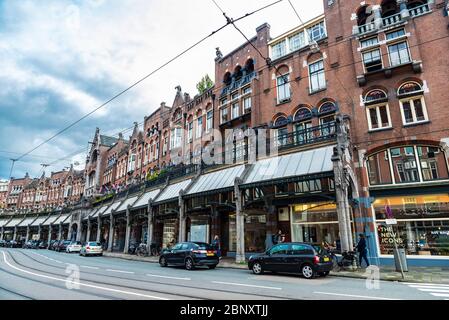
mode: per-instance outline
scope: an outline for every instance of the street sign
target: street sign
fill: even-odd
[[[387,225],[397,225],[397,220],[393,218],[394,219],[386,219],[385,221]]]

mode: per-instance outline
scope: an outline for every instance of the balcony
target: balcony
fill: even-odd
[[[273,141],[275,147],[277,147],[280,151],[302,146],[317,143],[334,140],[336,139],[336,122],[330,122],[325,124],[318,126],[307,128],[303,130],[298,130],[294,132],[283,135],[279,135],[276,140]]]
[[[371,22],[367,24],[355,27],[354,27],[353,35],[361,36],[373,32],[379,31],[384,28],[388,28],[406,21],[406,18],[403,17],[409,15],[412,19],[423,15],[431,11],[430,4],[423,4],[425,5],[418,6],[414,8],[408,9],[404,15],[402,13],[398,13],[388,17],[382,18],[382,22],[378,29],[375,22]]]
[[[251,82],[251,80],[255,78],[256,76],[256,72],[254,71],[246,75],[237,80],[234,80],[231,84],[223,88],[220,96],[224,96],[228,94],[229,94],[229,92],[236,90],[241,87]]]

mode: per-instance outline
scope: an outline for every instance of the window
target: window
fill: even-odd
[[[407,42],[402,42],[391,45],[388,46],[388,50],[390,59],[390,65],[392,66],[396,66],[410,62],[410,56]]]
[[[288,129],[286,128],[282,128],[275,130],[275,137],[276,145],[279,146],[283,146],[287,144],[288,138]]]
[[[181,128],[178,127],[171,130],[170,143],[170,150],[176,148],[180,147],[181,145],[182,136],[182,132]]]
[[[398,96],[401,97],[407,95],[407,96],[417,94],[422,94],[424,91],[421,85],[415,82],[407,82],[400,86],[400,87],[398,90]]]
[[[312,130],[307,130],[312,127],[312,122],[309,120],[305,121],[303,120],[295,125],[295,142],[299,144],[301,144],[305,143],[309,140],[313,140],[313,134]],[[310,113],[310,110],[306,108],[301,108],[295,115],[295,120],[300,118],[305,119],[311,119],[306,115],[304,115],[305,111],[306,112]],[[298,113],[304,114],[302,115],[298,115]]]
[[[326,85],[324,69],[324,62],[325,61],[321,60],[316,62],[309,65],[310,88],[310,92],[313,92],[326,88]]]
[[[282,41],[272,46],[272,60],[277,59],[285,55],[286,53],[286,44],[285,40]]]
[[[420,180],[418,170],[414,149],[413,147],[404,147],[398,148],[391,149],[392,153],[392,159],[393,171],[396,183],[413,182],[417,182]],[[400,156],[393,157],[393,154],[399,154]]]
[[[213,127],[213,110],[209,110],[207,113],[206,127],[206,131],[209,132]]]
[[[253,93],[252,92],[252,90],[251,86],[249,86],[245,88],[242,90],[242,95],[245,95]]]
[[[239,117],[239,103],[237,102],[232,104],[232,119],[234,119],[238,117]]]
[[[284,195],[288,194],[288,184],[286,183],[284,184],[275,185],[275,194],[278,195]]]
[[[392,32],[386,33],[386,40],[390,40],[395,39],[400,37],[405,36],[405,31],[404,29],[400,29]]]
[[[422,176],[424,181],[429,181],[439,179],[446,179],[449,177],[444,154],[438,147],[417,146],[417,152],[419,160],[421,167]]]
[[[193,122],[189,122],[188,127],[188,140],[190,143],[193,139]]]
[[[220,102],[220,105],[223,106],[227,104],[228,100],[225,98],[226,99],[222,99]]]
[[[375,50],[363,53],[362,55],[364,66],[366,72],[373,72],[379,70],[381,70],[383,67],[381,56],[380,49]]]
[[[202,134],[203,117],[201,115],[197,120],[196,136],[197,140],[199,138],[201,138]]]
[[[273,247],[270,251],[270,255],[283,255],[287,254],[289,249],[289,245],[285,244],[280,244],[282,245],[277,245]]]
[[[231,101],[233,101],[239,98],[239,96],[238,92],[231,94]]]
[[[291,93],[290,90],[290,79],[289,74],[284,74],[286,75],[279,76],[277,79],[277,87],[278,103],[284,102],[290,100]]]
[[[369,128],[370,130],[374,130],[378,129],[391,127],[391,122],[389,113],[389,109],[388,105],[379,105],[377,106],[371,106],[367,108],[367,113]]]
[[[400,100],[402,119],[403,117],[403,124],[405,125],[423,122],[428,121],[426,108],[424,102],[424,97],[416,97],[414,98]]]
[[[251,97],[247,97],[243,99],[243,101],[244,111],[247,112],[251,110],[252,102]]]
[[[228,121],[228,109],[226,108],[222,108],[224,109],[220,109],[220,115],[221,115],[220,117],[221,121],[219,122],[224,123]]]
[[[360,41],[361,47],[364,48],[376,45],[379,43],[377,37],[373,37],[375,38],[372,38]]]
[[[321,22],[315,25],[308,29],[309,34],[311,41],[317,41],[321,39],[326,37],[326,31],[324,21]]]
[[[294,35],[289,38],[289,43],[290,51],[295,51],[305,46],[305,41],[304,32],[301,32]]]
[[[382,90],[376,89],[368,92],[365,97],[364,102],[366,104],[374,103],[378,102],[382,102],[388,100],[387,94]]]
[[[321,192],[322,191],[322,187],[321,180],[319,179],[315,179],[313,180],[309,180],[297,182],[295,185],[296,191],[298,193],[300,193]]]

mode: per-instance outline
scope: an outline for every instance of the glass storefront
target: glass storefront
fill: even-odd
[[[161,247],[166,248],[176,243],[177,242],[176,229],[176,224],[177,220],[175,219],[172,219],[168,220],[164,220],[163,223],[163,243]]]
[[[292,206],[292,216],[291,220],[292,240],[294,242],[302,242],[321,243],[325,241],[330,244],[336,246],[336,240],[339,239],[339,229],[337,211],[335,203],[306,203]]]
[[[245,224],[244,228],[245,240],[245,252],[261,252],[265,251],[266,229],[266,216],[265,212],[260,214],[255,214],[245,215]],[[236,214],[230,214],[229,219],[229,251],[236,251]]]
[[[379,244],[381,254],[392,254],[395,243],[401,248],[405,248],[408,255],[424,255],[449,256],[449,195],[445,194],[439,194],[435,195],[413,195],[402,197],[389,197],[376,199],[373,205],[375,210]],[[385,221],[391,217],[397,220],[398,225],[387,225]]]
[[[209,241],[209,224],[208,217],[191,217],[190,222],[190,230],[188,233],[188,241],[199,242],[204,242],[208,243]]]

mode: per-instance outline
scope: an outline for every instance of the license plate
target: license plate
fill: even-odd
[[[324,262],[329,262],[330,259],[328,257],[324,257]]]
[[[207,256],[214,256],[214,253],[207,253]]]

